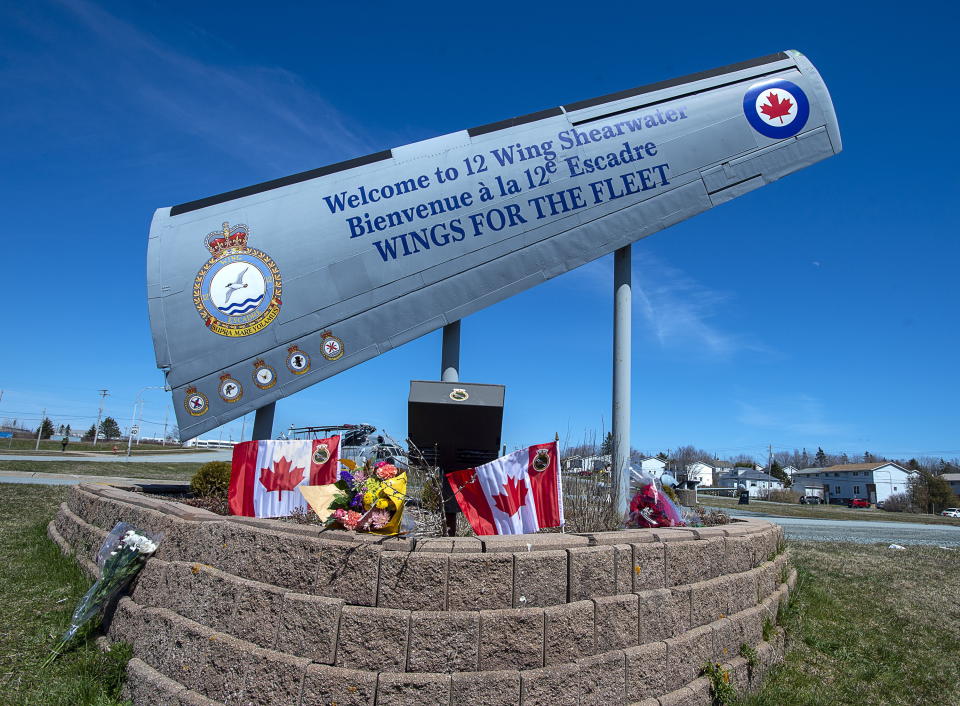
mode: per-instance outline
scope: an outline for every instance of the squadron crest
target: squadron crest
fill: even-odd
[[[193,290],[193,299],[195,307],[207,327],[213,332],[222,336],[239,337],[251,335],[265,328],[276,318],[281,306],[282,281],[278,266],[266,253],[248,246],[248,227],[242,223],[231,227],[225,221],[220,231],[210,232],[204,241],[212,256],[196,275]]]

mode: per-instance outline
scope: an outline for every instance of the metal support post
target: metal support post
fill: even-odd
[[[629,467],[631,404],[631,309],[632,299],[631,246],[627,245],[614,253],[614,308],[612,406],[612,426],[611,493],[618,515],[622,517],[627,511],[630,482]]]
[[[460,356],[460,321],[458,320],[443,327],[441,374],[441,382],[459,382]]]
[[[268,440],[272,438],[272,434],[276,404],[272,402],[256,410],[252,434],[252,440]]]

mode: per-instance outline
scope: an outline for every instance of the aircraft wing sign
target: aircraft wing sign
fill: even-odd
[[[798,52],[787,52],[455,133],[155,212],[148,245],[148,304],[158,366],[166,370],[182,438],[190,438],[703,211],[841,151],[839,130],[827,88],[810,62]]]

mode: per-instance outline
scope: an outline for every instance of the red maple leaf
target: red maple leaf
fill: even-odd
[[[292,462],[282,457],[273,463],[274,471],[267,468],[261,468],[260,482],[268,492],[279,491],[278,500],[282,501],[282,492],[294,490],[303,480],[305,469],[300,467],[291,468]]]
[[[761,105],[761,112],[767,115],[769,120],[772,120],[779,117],[783,124],[783,117],[789,115],[793,105],[792,101],[788,98],[781,101],[777,94],[772,91],[765,97],[769,104]]]
[[[507,494],[500,494],[493,496],[496,507],[509,516],[515,515],[526,502],[527,490],[525,482],[522,478],[518,483],[516,478],[508,476],[507,482],[503,487]]]

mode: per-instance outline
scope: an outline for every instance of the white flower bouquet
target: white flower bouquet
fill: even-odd
[[[79,602],[73,614],[69,627],[45,664],[55,659],[83,627],[93,628],[100,622],[106,609],[133,580],[156,549],[163,535],[149,533],[122,522],[115,525],[106,538],[97,555],[97,563],[101,570],[101,576]]]

